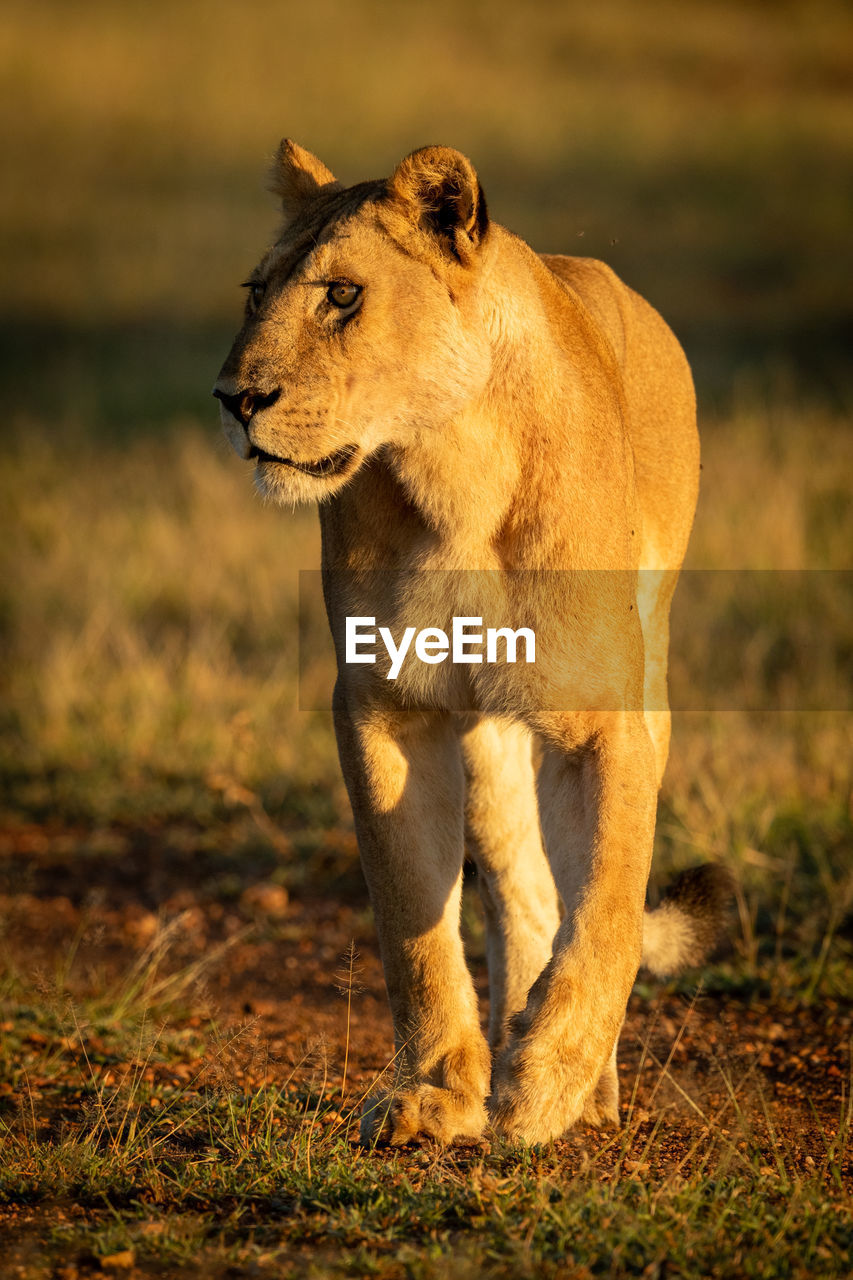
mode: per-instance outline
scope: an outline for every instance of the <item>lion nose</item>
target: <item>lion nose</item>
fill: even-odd
[[[270,406],[279,398],[280,388],[266,394],[255,388],[246,389],[233,394],[229,394],[215,387],[213,395],[221,400],[231,414],[236,418],[246,427],[253,416],[261,410]]]

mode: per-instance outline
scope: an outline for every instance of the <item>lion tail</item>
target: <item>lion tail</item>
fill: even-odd
[[[668,977],[702,964],[712,952],[723,934],[732,898],[732,880],[728,872],[718,864],[708,863],[684,871],[671,883],[658,907],[645,912],[641,964],[658,977]]]

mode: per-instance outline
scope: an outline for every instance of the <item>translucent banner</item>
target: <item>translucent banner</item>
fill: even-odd
[[[326,583],[333,623],[327,619],[321,571],[300,572],[299,631],[299,709],[328,710],[337,673],[378,698],[413,707],[500,712],[665,709],[666,691],[672,711],[751,710],[850,710],[853,695],[853,571],[686,570],[677,575],[668,571],[507,571],[338,574]],[[667,603],[672,598],[668,674],[664,681]]]

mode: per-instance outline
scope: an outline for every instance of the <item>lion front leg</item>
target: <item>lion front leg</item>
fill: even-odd
[[[495,1127],[508,1138],[537,1144],[558,1136],[582,1117],[594,1123],[618,1118],[615,1048],[641,953],[644,898],[651,856],[657,788],[654,751],[641,712],[599,714],[581,739],[566,726],[566,747],[560,743],[560,723],[552,723],[540,774],[540,801],[546,848],[567,910],[554,943],[554,954],[531,989],[525,1009],[512,1020],[510,1041],[496,1065],[490,1109]]]
[[[387,1140],[396,1145],[427,1136],[443,1143],[480,1136],[486,1122],[485,1099],[489,1084],[490,1058],[480,1027],[476,996],[464,956],[459,927],[463,849],[463,779],[458,738],[453,720],[443,715],[355,709],[339,690],[335,700],[335,720],[342,766],[352,802],[362,863],[371,896],[395,1030],[395,1083],[392,1092],[368,1098],[362,1122],[362,1141]]]

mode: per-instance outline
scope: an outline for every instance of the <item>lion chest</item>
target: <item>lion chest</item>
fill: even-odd
[[[348,689],[367,700],[441,711],[473,711],[524,717],[542,711],[564,712],[619,708],[629,705],[642,683],[642,649],[634,600],[636,590],[635,575],[439,570],[419,571],[404,575],[376,572],[368,576],[336,575],[330,617],[340,677]]]

